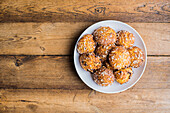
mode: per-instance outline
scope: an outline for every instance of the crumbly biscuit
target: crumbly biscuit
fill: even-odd
[[[96,29],[93,34],[94,36],[95,41],[100,45],[105,45],[114,44],[116,41],[117,40],[116,33],[112,28],[108,27],[101,27],[97,29]]]
[[[93,35],[89,34],[85,35],[84,35],[79,41],[77,45],[77,51],[81,54],[85,53],[89,53],[94,52],[96,45],[95,41],[93,39]]]
[[[112,45],[107,45],[109,46],[104,45],[101,45],[97,46],[95,51],[97,55],[98,55],[101,59],[103,63],[107,58],[108,55],[110,51],[115,45],[114,46]]]
[[[143,51],[139,48],[135,46],[132,47],[128,49],[128,50],[130,54],[131,59],[131,63],[130,66],[135,68],[140,67],[145,60],[145,57]]]
[[[107,67],[102,66],[101,68],[96,71],[93,75],[93,78],[96,83],[101,86],[107,86],[111,85],[114,81],[114,75],[112,70],[105,68]]]
[[[117,82],[121,84],[128,82],[130,78],[133,74],[132,68],[130,67],[128,68],[119,70],[115,72],[114,71],[115,77]]]
[[[129,66],[131,62],[130,55],[128,51],[124,47],[120,46],[115,46],[117,47],[114,47],[111,51],[109,55],[109,62],[111,66],[115,69],[119,69],[118,70]]]
[[[94,72],[95,70],[100,68],[102,64],[100,58],[93,53],[88,53],[90,54],[84,54],[80,55],[80,63],[83,69],[87,71]]]
[[[127,32],[129,31],[122,30],[117,33],[117,38],[116,45],[123,46],[126,48],[128,48],[134,45],[135,38],[132,33]]]

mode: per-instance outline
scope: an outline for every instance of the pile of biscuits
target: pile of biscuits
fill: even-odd
[[[143,51],[138,47],[134,46],[135,38],[133,34],[127,31],[123,30],[120,31],[116,33],[112,28],[108,27],[100,27],[93,32],[93,34],[87,34],[82,37],[79,41],[77,45],[77,50],[80,55],[79,61],[83,69],[92,73],[93,80],[99,85],[102,86],[108,86],[110,85],[114,82],[115,78],[117,82],[121,84],[128,82],[128,81],[133,74],[133,72],[132,67],[137,68],[141,66],[145,59]]]

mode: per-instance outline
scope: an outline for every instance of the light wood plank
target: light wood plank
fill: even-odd
[[[0,26],[0,54],[3,55],[18,55],[22,54],[27,55],[68,55],[73,54],[73,51],[76,41],[80,35],[84,30],[85,29],[92,24],[94,23],[92,22],[80,22],[76,23],[1,23]],[[129,24],[133,27],[140,33],[146,44],[149,56],[150,55],[170,55],[169,44],[170,46],[170,23],[127,23]]]
[[[5,112],[9,113],[28,112],[45,113],[49,112],[51,113],[55,112],[72,113],[78,112],[99,113],[126,113],[141,113],[145,112],[150,113],[166,113],[170,112],[170,89],[130,89],[127,91],[121,93],[115,94],[105,94],[97,92],[90,90],[57,90],[49,89],[51,90],[39,89],[16,89],[7,89],[3,90],[0,90],[0,95],[1,99],[0,104],[0,111],[4,113]]]
[[[60,21],[61,22],[65,21],[69,22],[82,21],[97,21],[101,20],[108,19],[118,20],[126,22],[170,22],[169,15],[169,0],[132,0],[109,0],[105,1],[101,0],[82,0],[84,1],[77,0],[71,1],[73,0],[35,0],[1,0],[0,9],[0,21],[3,22],[44,22],[48,21],[52,22],[56,22]]]
[[[66,89],[70,90],[79,89],[89,89],[80,79],[77,74],[75,69],[74,66],[72,58],[67,56],[63,57],[53,56],[0,56],[0,87],[3,88],[8,88],[21,89],[26,88],[26,89],[30,88],[47,89]],[[170,58],[168,57],[149,57],[147,66],[146,70],[144,74],[138,83],[132,88],[137,89],[149,89],[147,88],[156,89],[169,89],[170,87]]]

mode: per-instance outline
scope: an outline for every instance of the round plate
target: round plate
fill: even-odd
[[[77,41],[76,46],[75,44],[74,55],[74,62],[76,70],[79,76],[86,85],[95,90],[100,92],[107,93],[116,93],[124,91],[133,86],[141,77],[145,69],[147,61],[147,52],[146,47],[142,38],[136,30],[130,26],[122,22],[113,20],[105,20],[107,21],[102,21],[94,24],[87,28],[81,35]],[[121,30],[125,30],[130,32],[131,34],[132,32],[135,37],[135,41],[134,46],[136,46],[142,49],[145,55],[145,59],[146,59],[142,66],[141,66],[138,68],[133,68],[134,73],[131,78],[128,82],[121,85],[118,82],[114,81],[114,82],[111,86],[105,87],[100,86],[95,83],[92,78],[90,72],[84,70],[81,66],[79,60],[79,53],[77,51],[77,44],[81,37],[86,34],[91,34],[95,31],[94,30],[100,27],[104,27],[108,26],[113,29],[117,32]]]

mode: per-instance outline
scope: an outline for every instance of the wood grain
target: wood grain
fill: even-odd
[[[77,0],[71,1],[73,0],[20,0],[1,0],[0,5],[0,22],[55,22],[70,22],[77,21],[75,22],[81,21],[86,22],[84,21],[89,21],[93,22],[106,19],[110,19],[122,21],[127,22],[170,22],[170,18],[169,17],[170,13],[169,4],[169,0],[140,0],[136,1],[128,0],[109,0],[105,1],[101,0],[85,0],[81,1]]]
[[[83,89],[89,89],[80,79],[77,74],[74,67],[73,61],[70,57],[66,56],[65,57],[49,56],[0,56],[0,87],[3,88],[25,89],[62,89],[66,90]],[[170,87],[170,58],[168,57],[149,57],[147,67],[145,72],[143,76],[139,82],[132,88],[139,89],[169,89]]]
[[[0,113],[81,113],[79,112],[93,113],[170,113],[170,30],[170,0],[82,0],[84,1],[76,0],[0,0]],[[97,92],[91,89],[82,82],[78,76],[74,67],[72,55],[76,41],[82,32],[89,26],[99,21],[108,19],[126,22],[137,30],[144,40],[147,47],[148,57],[147,67],[142,77],[136,85],[124,92],[116,94],[105,94]]]
[[[75,23],[1,23],[0,26],[0,54],[3,55],[57,55],[69,55],[73,54],[73,51],[76,41],[80,35],[86,28],[92,24],[94,23],[92,22],[77,22]],[[141,35],[147,47],[148,54],[151,55],[170,55],[169,44],[170,46],[170,23],[127,23],[136,29]]]
[[[13,113],[24,112],[34,112],[43,113],[52,112],[73,113],[77,112],[100,113],[135,113],[145,113],[143,112],[151,113],[155,112],[156,113],[166,113],[170,112],[170,97],[169,92],[170,94],[170,89],[131,89],[125,92],[116,94],[105,94],[93,91],[94,90],[60,90],[50,89],[52,90],[46,89],[48,90],[42,89],[17,89],[19,90],[11,89],[8,89],[4,90],[0,90],[0,98],[1,96],[0,108],[1,112],[5,113],[9,113],[9,112]],[[166,94],[166,99],[165,97]]]

